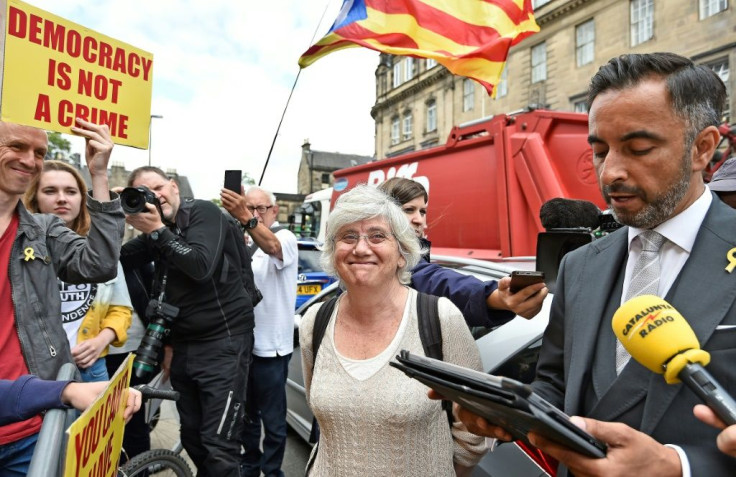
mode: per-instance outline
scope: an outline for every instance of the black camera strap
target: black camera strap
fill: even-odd
[[[168,277],[168,265],[164,262],[160,284],[160,291],[157,298],[158,302],[158,307],[161,307],[165,300],[165,293],[166,285]],[[155,300],[155,291],[153,286],[152,289],[151,298]]]

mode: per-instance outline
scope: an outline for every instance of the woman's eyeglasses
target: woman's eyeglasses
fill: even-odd
[[[356,245],[361,239],[365,239],[369,245],[380,245],[390,239],[390,235],[383,232],[374,232],[366,235],[362,235],[350,232],[334,238],[335,241],[348,245]]]

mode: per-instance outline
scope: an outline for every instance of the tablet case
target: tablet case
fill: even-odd
[[[414,378],[465,408],[485,418],[491,423],[504,428],[517,439],[529,444],[527,433],[533,431],[588,457],[601,458],[606,456],[606,445],[591,436],[571,422],[568,416],[538,395],[534,393],[531,387],[511,379],[486,374],[434,359],[412,354],[403,349],[390,365],[402,371],[410,377]]]

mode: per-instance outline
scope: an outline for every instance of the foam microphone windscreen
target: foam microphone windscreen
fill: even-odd
[[[612,322],[613,331],[619,340],[635,360],[653,372],[664,375],[667,382],[671,384],[679,382],[678,374],[689,363],[697,362],[704,366],[710,362],[710,355],[701,349],[696,335],[685,319],[671,304],[659,297],[652,295],[642,295],[633,298],[621,305],[614,315]]]
[[[574,228],[583,227],[594,229],[599,226],[599,217],[600,211],[596,205],[589,201],[559,198],[554,198],[544,203],[540,209],[540,219],[542,224],[547,230],[557,228]]]

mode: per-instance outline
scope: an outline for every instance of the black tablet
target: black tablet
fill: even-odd
[[[487,374],[427,357],[412,354],[403,349],[390,364],[465,408],[487,419],[490,423],[503,427],[517,439],[528,444],[527,433],[533,431],[586,456],[597,458],[605,457],[607,448],[605,443],[599,441],[572,423],[567,415],[533,392],[531,387],[511,379]]]

